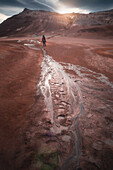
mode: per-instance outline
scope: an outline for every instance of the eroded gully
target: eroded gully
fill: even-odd
[[[50,56],[46,54],[46,50],[42,49],[44,57],[43,60],[41,67],[42,67],[41,79],[38,85],[37,86],[37,90],[38,88],[37,94],[39,94],[39,87],[43,95],[45,100],[45,104],[47,108],[48,112],[48,116],[51,120],[53,127],[49,130],[51,131],[55,134],[61,133],[62,130],[66,130],[71,132],[71,137],[73,137],[74,145],[71,150],[75,151],[71,153],[65,161],[62,166],[63,169],[67,169],[69,166],[72,160],[75,159],[76,165],[76,167],[79,167],[79,153],[80,147],[79,149],[80,143],[80,134],[78,124],[78,118],[84,111],[83,99],[79,86],[72,76],[68,74],[64,71],[65,66],[63,66],[59,63],[54,60]],[[71,122],[72,123],[70,123],[66,125],[62,125],[61,120],[66,119]]]
[[[42,48],[44,58],[41,66],[42,68],[41,79],[38,85],[37,86],[37,95],[39,94],[39,90],[40,88],[42,94],[43,94],[45,100],[45,104],[47,111],[47,112],[46,116],[50,118],[53,126],[50,130],[56,136],[64,130],[68,131],[67,139],[66,139],[64,143],[70,140],[73,145],[70,145],[71,148],[67,151],[67,153],[64,157],[66,158],[61,161],[62,162],[61,169],[69,169],[71,165],[71,164],[75,163],[75,168],[78,169],[79,167],[79,159],[81,146],[82,142],[81,141],[81,137],[79,127],[79,118],[81,114],[85,114],[85,110],[84,106],[83,97],[80,89],[80,85],[82,81],[83,77],[84,79],[84,87],[89,84],[88,88],[92,88],[93,89],[95,87],[89,87],[94,85],[96,88],[100,84],[101,84],[100,89],[104,82],[105,86],[109,86],[113,89],[113,85],[105,75],[98,73],[92,71],[84,67],[79,66],[68,63],[59,63],[54,60],[51,56],[47,55],[45,50],[43,49]],[[66,70],[71,70],[75,72],[77,76],[77,79],[74,75],[66,73],[65,69]],[[90,78],[88,77],[92,77],[92,81]],[[60,141],[57,142],[60,143]]]
[[[81,66],[68,63],[59,63],[54,60],[51,56],[47,55],[45,50],[42,48],[43,54],[43,59],[41,67],[42,69],[40,81],[37,85],[37,96],[42,94],[45,102],[45,107],[43,111],[43,115],[45,122],[41,123],[40,128],[42,128],[42,132],[45,133],[45,138],[41,144],[42,152],[44,156],[46,154],[43,148],[47,147],[46,148],[46,152],[48,152],[47,149],[54,147],[56,149],[51,149],[51,152],[49,150],[49,158],[53,153],[57,153],[58,159],[54,165],[54,167],[58,166],[63,170],[77,169],[80,167],[80,163],[82,156],[82,137],[80,123],[80,119],[82,115],[87,115],[84,117],[92,117],[92,115],[98,112],[100,113],[104,111],[109,114],[112,110],[113,102],[109,99],[108,101],[108,97],[113,91],[113,83],[109,81],[109,79],[104,75],[93,71]],[[52,164],[46,162],[46,166],[48,164],[50,169],[51,164],[53,168],[53,164],[55,157],[53,157]],[[45,167],[45,160],[41,160]],[[65,71],[72,72],[70,74]],[[83,100],[84,97],[85,103]],[[40,166],[43,167],[43,165]]]

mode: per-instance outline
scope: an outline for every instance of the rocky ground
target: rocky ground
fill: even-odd
[[[0,83],[0,135],[0,168],[7,170],[20,169],[47,170],[59,169],[66,170],[85,169],[90,170],[103,169],[112,170],[113,164],[112,160],[113,158],[113,92],[113,39],[92,39],[69,37],[65,37],[60,35],[47,38],[47,46],[43,48],[39,38],[9,38],[0,38]]]

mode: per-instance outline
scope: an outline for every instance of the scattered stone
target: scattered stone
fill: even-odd
[[[64,114],[64,108],[59,108],[61,109],[57,109],[58,113],[62,113],[63,112]]]
[[[102,144],[98,143],[93,143],[93,148],[100,151],[101,149],[102,151],[103,146],[102,148]]]
[[[48,112],[48,109],[46,108],[42,111],[47,112]]]
[[[90,118],[94,115],[92,114],[88,114],[87,117]]]
[[[56,94],[56,97],[59,98],[61,96],[58,94]]]
[[[65,101],[61,101],[61,102],[64,106],[69,105],[71,105],[69,103]]]
[[[71,140],[71,137],[67,135],[64,135],[62,138],[63,141],[68,142]]]
[[[40,125],[42,125],[42,122],[40,121],[37,123]]]
[[[66,120],[65,125],[68,126],[72,124],[72,121],[70,120]]]
[[[64,119],[64,115],[61,115],[57,117],[59,120],[63,120]]]
[[[106,142],[104,143],[110,146],[113,147],[113,140],[109,139],[107,139],[103,142]]]
[[[67,119],[70,120],[73,118],[71,116],[67,116]]]

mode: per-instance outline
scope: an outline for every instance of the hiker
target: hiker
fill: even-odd
[[[42,38],[43,46],[46,46],[46,39],[44,35],[43,36]]]

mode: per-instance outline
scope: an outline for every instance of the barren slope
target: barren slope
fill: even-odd
[[[48,169],[52,170],[61,168],[62,170],[69,169],[73,170],[78,168],[83,170],[88,169],[94,170],[99,169],[104,169],[111,170],[113,166],[112,158],[113,156],[113,134],[112,136],[113,128],[113,68],[113,42],[111,39],[105,40],[86,39],[63,37],[54,37],[47,40],[47,47],[43,48],[39,43],[39,39],[28,39],[24,37],[20,39],[1,39],[0,44],[1,49],[0,56],[0,83],[1,81],[0,90],[0,115],[0,137],[1,135],[0,142],[0,163],[1,169],[13,170],[16,169],[33,169],[37,170]]]
[[[14,16],[13,16],[2,23],[0,25],[0,36],[26,36],[30,36],[32,35],[34,37],[38,35],[46,34],[51,35],[63,33],[67,35],[68,34],[70,34],[70,36],[73,36],[73,34],[80,36],[86,32],[91,33],[96,33],[103,36],[103,35],[108,36],[113,36],[113,10],[106,11],[94,13],[86,14],[80,14],[76,13],[68,14],[59,14],[54,12],[42,11],[25,9],[22,12]]]

